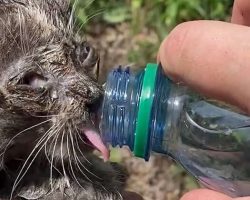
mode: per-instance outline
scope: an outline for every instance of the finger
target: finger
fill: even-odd
[[[205,189],[197,189],[199,190],[195,190],[191,192],[185,194],[181,199],[182,200],[233,200],[233,199],[223,194],[213,191]]]
[[[188,22],[177,26],[163,42],[160,48],[158,58],[167,74],[174,79],[181,81],[185,83],[194,89],[210,97],[216,98],[238,106],[243,110],[250,113],[250,32],[250,28],[233,24],[223,22],[205,21],[196,21],[194,22]]]
[[[248,0],[235,0],[234,3],[232,17],[231,22],[234,23],[243,25],[250,26],[250,1]]]

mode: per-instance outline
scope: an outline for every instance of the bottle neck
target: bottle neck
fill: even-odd
[[[104,142],[113,146],[119,145],[121,147],[125,145],[129,147],[133,152],[134,148],[134,143],[135,137],[134,135],[136,127],[136,121],[139,104],[139,100],[141,92],[142,85],[144,73],[142,72],[138,74],[134,75],[130,72],[129,68],[122,70],[120,66],[118,69],[116,69],[109,73],[106,84],[105,93],[102,110],[102,114],[101,127],[102,135]]]
[[[172,106],[172,102],[169,101],[170,94],[171,90],[171,81],[165,75],[161,66],[160,66],[158,70],[155,87],[154,100],[154,101],[151,113],[151,125],[150,123],[151,130],[150,128],[151,134],[150,132],[151,138],[151,150],[156,152],[163,153],[167,153],[166,150],[167,149],[166,145],[166,140],[169,133],[168,132],[170,128],[171,124],[169,123],[171,122],[170,118],[171,118],[169,110],[171,110]]]
[[[139,73],[134,75],[130,73],[129,69],[123,70],[120,68],[116,69],[109,73],[106,85],[105,94],[102,111],[101,129],[104,142],[111,144],[113,147],[118,145],[121,147],[125,145],[129,147],[136,157],[142,157],[146,160],[148,160],[150,150],[161,152],[163,148],[162,146],[164,138],[167,115],[167,106],[170,89],[170,81],[165,77],[161,67],[154,64],[149,64],[145,70]]]

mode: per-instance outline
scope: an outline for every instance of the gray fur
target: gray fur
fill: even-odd
[[[124,179],[123,172],[116,166],[104,162],[92,154],[92,149],[85,142],[80,131],[86,127],[96,128],[97,124],[93,120],[101,101],[103,92],[101,87],[97,84],[95,72],[98,61],[98,57],[93,48],[76,33],[72,12],[69,7],[69,0],[0,0],[0,156],[0,199],[84,199],[88,200],[103,199],[122,199],[120,194]]]

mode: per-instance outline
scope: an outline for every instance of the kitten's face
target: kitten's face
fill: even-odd
[[[70,0],[0,0],[0,180],[0,200],[3,196],[7,199],[18,196],[27,199],[122,199],[121,192],[125,179],[120,170],[112,165],[104,162],[92,154],[93,149],[98,149],[106,160],[108,157],[108,150],[102,142],[98,133],[98,110],[101,105],[103,93],[102,87],[97,83],[98,65],[98,56],[93,48],[77,34],[78,30],[74,26],[73,16],[69,4]]]
[[[80,118],[85,121],[89,120],[89,115],[91,111],[95,112],[101,99],[102,91],[101,87],[98,85],[93,75],[94,70],[98,60],[98,57],[94,51],[86,42],[72,44],[66,37],[64,41],[54,44],[50,44],[37,48],[33,55],[26,55],[15,60],[10,65],[2,75],[1,80],[1,87],[4,88],[6,109],[17,111],[18,110],[31,115],[60,115],[65,119],[67,118],[74,119]]]
[[[18,2],[0,3],[0,49],[1,76],[0,78],[1,106],[4,111],[12,116],[10,119],[15,125],[14,131],[3,133],[7,142],[2,151],[11,147],[17,151],[23,147],[23,141],[30,142],[26,150],[22,149],[22,154],[27,157],[32,149],[37,146],[37,142],[46,143],[49,156],[60,157],[66,157],[76,152],[73,147],[77,141],[80,146],[80,151],[77,153],[84,153],[88,151],[90,146],[94,146],[102,152],[107,158],[107,151],[94,131],[98,126],[96,119],[98,115],[97,111],[101,104],[103,90],[96,82],[98,67],[98,57],[94,49],[77,35],[73,26],[74,22],[68,9],[68,1],[59,0],[55,1],[46,0],[40,1],[23,0]],[[18,134],[26,129],[31,132],[32,136],[26,134]],[[63,155],[57,155],[57,148],[63,149]],[[72,147],[64,151],[63,145]],[[11,155],[15,157],[15,151]],[[6,130],[11,127],[5,127]]]

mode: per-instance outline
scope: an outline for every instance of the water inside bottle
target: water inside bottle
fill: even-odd
[[[219,106],[214,105],[205,100],[195,101],[190,101],[184,105],[183,113],[181,112],[180,118],[178,126],[179,132],[179,138],[177,142],[176,155],[183,166],[206,186],[212,189],[218,190],[233,196],[241,196],[250,195],[250,129],[250,117],[234,112]]]

